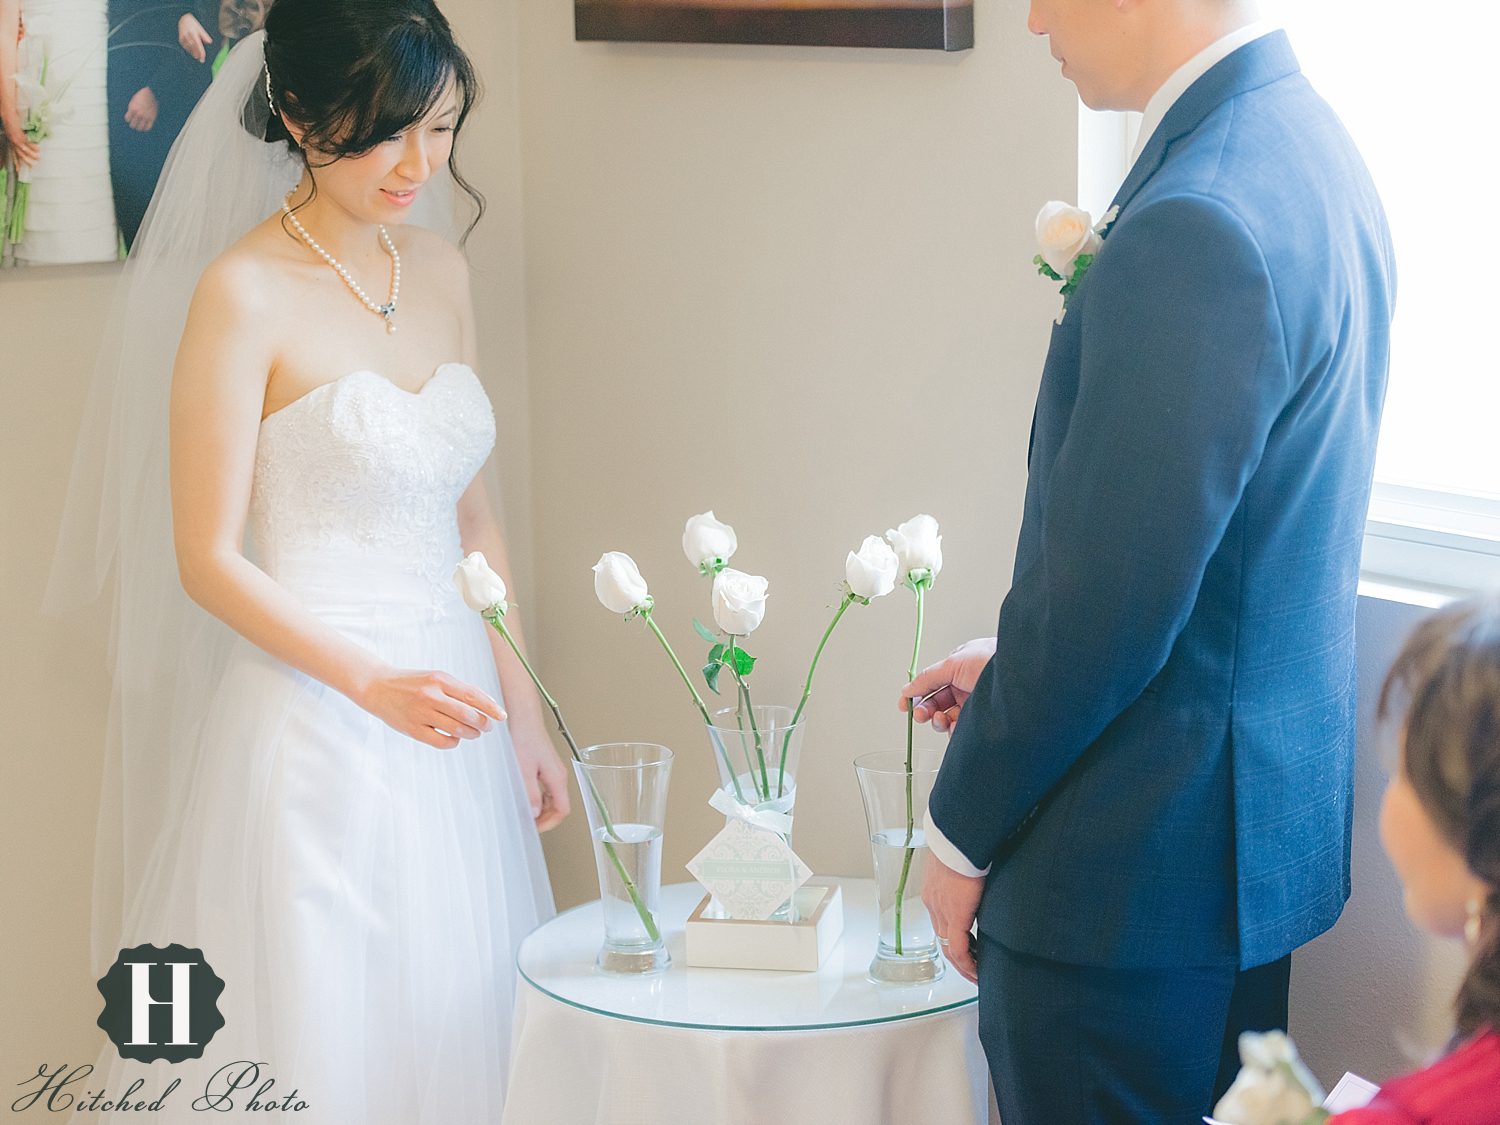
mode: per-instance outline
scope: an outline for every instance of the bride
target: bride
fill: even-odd
[[[74,477],[101,490],[100,566],[118,560],[115,718],[101,821],[98,903],[123,891],[119,929],[96,921],[95,963],[103,970],[121,949],[145,943],[196,948],[226,985],[218,1004],[226,1023],[193,1064],[123,1062],[111,1046],[82,1087],[118,1097],[139,1076],[148,1095],[183,1080],[153,1120],[201,1120],[189,1103],[221,1065],[259,1061],[277,1099],[295,1089],[316,1124],[496,1121],[503,1098],[516,944],[554,909],[537,835],[568,814],[566,775],[544,732],[539,703],[519,660],[460,602],[449,577],[463,552],[481,550],[505,573],[505,550],[481,472],[495,439],[494,413],[474,371],[475,328],[462,252],[433,232],[405,221],[448,176],[468,190],[449,158],[477,90],[470,64],[432,0],[278,0],[261,31],[238,45],[176,147],[127,271],[118,360],[92,408]],[[170,382],[146,360],[182,324]],[[188,267],[199,271],[184,322],[170,312]],[[158,511],[161,481],[170,480],[171,515]],[[160,555],[170,537],[181,588]]]

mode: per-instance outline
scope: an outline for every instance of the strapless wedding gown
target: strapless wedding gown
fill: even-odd
[[[307,1110],[273,1115],[311,1125],[476,1125],[499,1120],[509,1051],[516,945],[554,910],[539,840],[504,724],[447,752],[414,742],[332,690],[239,640],[210,709],[179,835],[160,844],[124,943],[196,946],[226,985],[218,1005],[226,1021],[199,1059],[177,1064],[122,1062],[112,1047],[83,1087],[116,1095],[141,1076],[148,1096],[181,1079],[162,1114],[129,1113],[131,1120],[202,1122],[219,1115],[189,1109],[216,1068],[239,1059],[263,1062],[274,1100],[296,1089]],[[254,559],[314,615],[398,668],[443,670],[502,699],[484,621],[462,603],[450,579],[461,552],[455,505],[493,447],[496,426],[488,399],[470,367],[442,365],[416,394],[363,370],[319,387],[263,420],[256,454],[249,520]]]

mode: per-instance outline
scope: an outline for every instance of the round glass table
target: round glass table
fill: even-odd
[[[865,975],[876,948],[874,881],[842,878],[844,934],[816,973],[699,968],[686,965],[684,923],[705,893],[695,882],[663,887],[659,914],[673,963],[666,972],[641,978],[604,974],[593,966],[604,932],[598,901],[562,913],[527,936],[517,954],[520,975],[505,1123],[562,1122],[607,1125],[640,1122],[740,1123],[749,1121],[882,1123],[924,1118],[962,1125],[995,1121],[985,1061],[977,1039],[977,990],[951,968],[935,983],[902,986],[876,985]]]

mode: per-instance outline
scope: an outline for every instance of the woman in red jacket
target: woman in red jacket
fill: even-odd
[[[1413,634],[1394,664],[1381,694],[1381,715],[1399,698],[1406,706],[1401,763],[1386,792],[1380,822],[1382,840],[1404,887],[1406,912],[1420,927],[1437,934],[1464,938],[1470,950],[1471,962],[1456,999],[1456,1035],[1450,1052],[1428,1068],[1388,1083],[1368,1107],[1335,1116],[1330,1125],[1495,1125],[1500,1122],[1500,595],[1458,602],[1431,616]]]

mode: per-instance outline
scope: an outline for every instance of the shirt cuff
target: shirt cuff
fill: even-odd
[[[973,878],[985,877],[990,869],[989,864],[981,869],[972,864],[968,859],[938,828],[932,820],[930,809],[925,818],[925,840],[932,856],[958,874]]]

